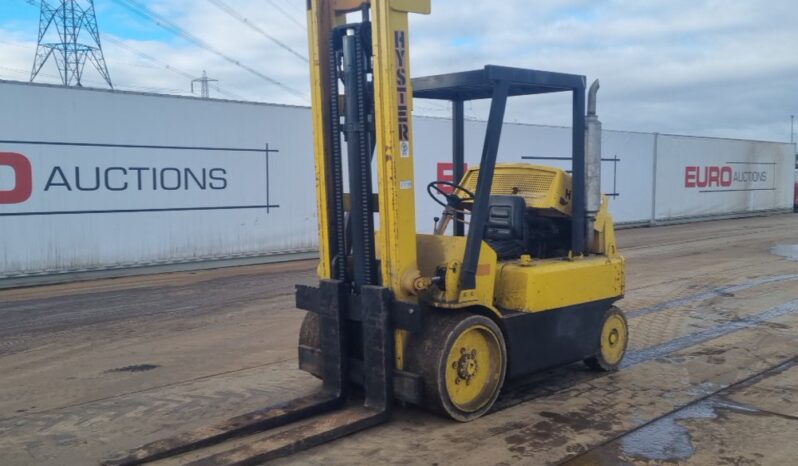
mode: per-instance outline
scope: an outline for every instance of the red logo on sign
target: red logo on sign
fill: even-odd
[[[734,177],[733,169],[728,166],[708,166],[704,167],[694,166],[687,166],[685,169],[685,187],[690,188],[724,187],[728,187],[732,185]]]
[[[437,181],[442,181],[455,183],[459,183],[460,180],[454,181],[454,164],[450,162],[439,162],[437,166]],[[438,187],[444,192],[448,194],[452,194],[453,188],[450,186],[442,185]],[[464,163],[463,166],[463,174],[468,170],[468,165]]]
[[[0,152],[0,166],[6,166],[11,168],[14,172],[14,179],[15,181],[13,189],[7,190],[0,190],[0,204],[15,204],[24,202],[31,196],[32,190],[32,169],[30,161],[22,154],[6,152]]]

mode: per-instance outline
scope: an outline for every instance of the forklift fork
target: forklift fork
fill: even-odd
[[[363,286],[359,295],[353,297],[344,282],[337,280],[321,280],[319,288],[298,287],[297,306],[320,315],[323,389],[316,393],[240,415],[217,424],[192,430],[167,439],[156,441],[130,451],[120,457],[107,459],[102,464],[109,466],[128,466],[148,463],[219,444],[230,439],[251,435],[329,413],[311,421],[250,443],[187,463],[193,466],[230,465],[246,465],[257,464],[295,453],[387,421],[390,417],[392,407],[394,334],[390,319],[391,294],[388,289],[377,286]],[[357,316],[348,309],[353,301],[358,302],[363,335],[363,384],[365,395],[363,406],[344,407],[350,397],[348,321]]]

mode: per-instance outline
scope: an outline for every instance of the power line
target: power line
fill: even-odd
[[[306,29],[306,26],[295,18],[272,0],[267,0],[268,3],[272,5],[274,9],[275,9],[281,13],[292,22],[304,30]]]
[[[3,70],[11,72],[22,75],[25,75],[29,77],[30,73],[30,69],[23,69],[12,67],[4,66],[0,65],[0,70]],[[47,73],[40,73],[41,76],[55,78],[60,79],[60,75],[51,74]]]
[[[134,0],[112,0],[116,3],[126,8],[132,12],[152,22],[166,30],[182,37],[197,46],[204,49],[237,66],[301,98],[307,100],[307,96],[299,91],[290,87],[275,79],[248,66],[211,46],[197,37],[166,19],[139,2]]]
[[[280,4],[281,3],[286,6],[289,10],[292,9],[297,13],[304,13],[306,12],[305,8],[306,2],[299,0],[280,0]],[[295,10],[298,6],[299,10]]]
[[[124,42],[111,36],[104,35],[102,40],[112,43],[121,48],[125,49],[141,58],[162,66],[168,70],[190,80],[194,80],[195,76],[185,71],[175,67]],[[236,93],[220,88],[216,88],[217,92],[231,99],[238,100],[247,100]]]
[[[307,101],[309,100],[305,94],[255,69],[244,64],[232,57],[217,49],[153,11],[139,2],[134,0],[112,0],[116,3],[126,8],[135,14],[154,23],[166,30],[182,37],[193,44],[214,54],[234,65],[260,78],[285,90],[290,93]]]
[[[194,75],[179,69],[124,42],[109,35],[103,34],[101,40],[112,43],[121,48],[125,49],[130,52],[139,57],[164,67],[168,70],[184,77],[190,80],[194,79]],[[243,101],[247,99],[236,93],[222,88],[216,90],[221,94],[231,99]],[[35,0],[22,0],[32,6],[38,7]],[[43,73],[39,73],[43,76],[60,77]],[[164,90],[163,88],[149,88]],[[127,88],[134,88],[128,85]],[[5,67],[0,67],[1,68],[10,69]]]
[[[165,62],[162,61],[146,53],[131,46],[123,41],[107,35],[103,35],[103,40],[112,43],[121,48],[123,48],[140,57],[163,66],[168,70],[176,73],[190,79],[194,79],[194,75],[178,69]]]
[[[141,92],[154,92],[170,94],[175,94],[190,95],[186,90],[176,89],[157,87],[136,86],[117,82],[115,86],[116,90],[125,90]],[[0,66],[0,71],[4,70],[13,73],[21,75],[29,76],[30,70],[26,70],[22,69],[3,66]],[[60,75],[45,73],[40,73],[40,76],[60,79]],[[83,82],[90,85],[102,85],[101,81],[89,80],[84,80]],[[7,76],[15,81],[19,81],[6,74],[0,74],[0,76]]]
[[[288,45],[282,42],[268,33],[264,30],[250,21],[234,9],[222,1],[220,0],[208,0],[215,6],[229,15],[265,37],[293,55],[307,63],[308,62],[308,58],[296,51]]]

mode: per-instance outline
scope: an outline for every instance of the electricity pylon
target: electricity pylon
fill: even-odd
[[[113,90],[113,85],[105,62],[99,34],[93,0],[60,0],[57,7],[45,0],[41,0],[39,29],[37,49],[30,80],[32,83],[43,67],[51,57],[55,60],[64,86],[82,86],[82,76],[87,59]]]

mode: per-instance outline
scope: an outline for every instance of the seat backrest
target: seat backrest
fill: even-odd
[[[485,237],[486,240],[524,240],[524,236],[526,224],[526,203],[523,197],[509,195],[490,195],[488,219]]]

